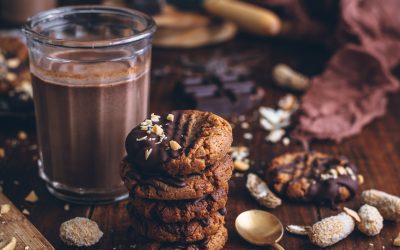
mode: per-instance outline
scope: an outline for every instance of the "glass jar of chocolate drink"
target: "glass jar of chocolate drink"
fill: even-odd
[[[126,198],[127,194],[120,178],[118,166],[124,155],[124,139],[130,130],[147,117],[149,89],[149,74],[151,58],[151,38],[155,28],[155,22],[147,15],[128,9],[97,6],[76,6],[59,8],[44,12],[32,17],[24,27],[29,49],[40,158],[39,163],[39,174],[46,182],[50,192],[61,199],[79,203],[107,203]]]

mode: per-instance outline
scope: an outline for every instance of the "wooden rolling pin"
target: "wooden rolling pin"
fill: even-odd
[[[266,36],[273,36],[281,33],[282,23],[279,17],[271,11],[251,4],[235,0],[169,0],[168,2],[181,8],[186,9],[200,6],[213,15],[218,16],[235,23],[242,29],[255,34]]]
[[[33,250],[54,250],[54,248],[46,239],[29,221],[26,216],[21,213],[1,191],[0,193],[0,212],[2,212],[0,216],[0,249],[9,249],[22,250],[26,249]]]

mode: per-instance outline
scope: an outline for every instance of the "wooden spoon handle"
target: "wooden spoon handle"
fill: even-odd
[[[237,24],[241,28],[247,31],[257,34],[267,36],[273,36],[278,34],[281,30],[282,25],[281,21],[277,15],[271,11],[256,6],[251,4],[234,0],[204,0],[204,8],[210,13],[217,16],[224,18],[233,22]]]

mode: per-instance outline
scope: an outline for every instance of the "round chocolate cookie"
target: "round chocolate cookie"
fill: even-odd
[[[161,176],[157,177],[153,176],[147,176],[126,161],[123,161],[121,165],[121,176],[126,186],[132,195],[135,197],[160,200],[180,200],[197,199],[214,192],[221,187],[225,187],[232,174],[233,168],[233,164],[230,156],[226,155],[223,159],[210,167],[200,174],[193,174],[184,178],[179,177]]]
[[[228,239],[228,233],[227,229],[222,225],[218,230],[216,234],[209,236],[201,241],[190,243],[161,243],[152,241],[144,238],[134,234],[134,238],[137,245],[135,249],[140,250],[177,250],[175,249],[184,250],[222,250]]]
[[[232,141],[232,130],[230,124],[222,118],[212,113],[192,110],[181,110],[159,116],[152,114],[151,118],[146,120],[132,130],[127,137],[125,143],[127,154],[127,161],[137,167],[140,171],[149,175],[155,175],[166,174],[171,176],[182,175],[189,175],[195,173],[199,173],[222,159],[229,152]]]
[[[228,197],[228,185],[224,186],[212,193],[195,200],[170,201],[150,200],[137,197],[132,197],[128,206],[128,212],[132,211],[142,217],[148,219],[152,219],[159,220],[165,223],[190,222],[194,219],[203,219],[208,217],[212,214],[219,211],[222,215],[226,212],[225,208]]]
[[[357,173],[357,168],[344,157],[335,157],[317,152],[304,153],[306,152],[297,152],[295,153],[288,153],[275,158],[267,172],[267,178],[274,191],[281,195],[293,200],[304,201],[312,201],[318,203],[329,203],[333,206],[337,202],[344,201],[352,197],[358,188]]]
[[[187,223],[172,223],[166,224],[158,221],[150,220],[144,220],[138,215],[131,212],[130,216],[132,224],[132,229],[139,235],[155,241],[162,242],[177,242],[186,243],[199,241],[203,240],[209,236],[217,233],[219,228],[224,225],[224,216],[218,212],[213,214],[209,218],[203,219],[198,219],[191,221]]]

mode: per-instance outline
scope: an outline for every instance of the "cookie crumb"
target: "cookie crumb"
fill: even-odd
[[[60,227],[60,237],[63,242],[68,245],[80,247],[85,246],[91,246],[97,243],[103,235],[103,232],[99,228],[96,222],[86,218],[82,217],[75,217],[75,218],[62,223]]]
[[[17,135],[17,139],[21,141],[26,140],[27,139],[27,135],[26,132],[22,131],[19,131]]]
[[[32,190],[25,198],[24,200],[28,202],[34,203],[38,201],[38,198],[35,192],[35,191]]]
[[[0,206],[0,216],[9,212],[11,208],[12,207],[8,204],[3,204],[1,205]]]

